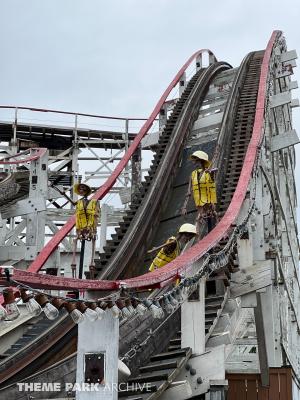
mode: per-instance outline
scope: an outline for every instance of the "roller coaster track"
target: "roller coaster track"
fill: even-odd
[[[209,84],[217,74],[229,68],[229,64],[221,63],[215,63],[203,71],[199,71],[191,80],[188,86],[178,102],[169,119],[158,143],[158,148],[148,175],[130,208],[111,241],[107,243],[104,254],[100,258],[100,278],[106,277],[115,280],[124,270],[124,276],[128,277],[142,261],[147,249],[155,234],[163,210],[169,206],[165,203],[169,196],[170,190],[176,177],[176,172],[181,161],[181,155],[186,138],[193,125],[195,118]]]
[[[200,88],[202,95],[199,97],[203,96],[203,95],[209,82],[212,78],[217,72],[222,70],[225,68],[229,68],[228,64],[222,63],[224,64],[217,64],[210,68],[207,72],[203,71],[199,73],[205,75],[206,81],[205,86],[202,79],[200,82],[201,86]],[[47,343],[50,347],[53,340],[55,341],[61,336],[60,332],[54,335],[53,336],[51,331],[48,336]],[[170,86],[169,85],[168,91],[165,92],[164,96],[168,96],[168,93],[174,85],[176,81],[182,74],[183,69],[178,73],[178,78],[174,79]],[[180,100],[181,107],[182,109],[182,105],[188,97],[188,94],[184,93],[184,98]],[[32,356],[36,354],[31,350],[28,355],[27,361],[32,360]],[[191,87],[195,83],[197,79],[199,74],[198,73],[191,82],[189,86]],[[26,356],[20,354],[23,364],[26,363]],[[69,323],[67,328],[65,328],[65,332],[66,331],[72,328],[73,324]],[[8,378],[8,370],[5,366],[5,374]],[[19,358],[19,354],[14,354],[14,359]],[[32,344],[38,345],[39,339]],[[9,363],[9,360],[6,360],[6,367]],[[178,118],[179,113],[177,112],[176,118]],[[192,89],[187,89],[189,93]],[[198,54],[196,53],[194,57]],[[191,57],[190,61],[193,58]],[[170,133],[167,135],[170,136]],[[165,137],[162,138],[165,140]],[[168,128],[169,130],[169,125]],[[161,154],[160,157],[161,159]]]
[[[47,151],[47,149],[45,148],[39,148],[37,149],[29,149],[24,151],[1,159],[0,161],[0,165],[12,165],[28,163],[36,160],[43,156]]]
[[[179,71],[163,94],[149,118],[145,123],[129,148],[127,152],[114,171],[104,184],[99,189],[94,195],[93,198],[100,200],[106,195],[116,181],[119,175],[137,149],[142,139],[148,132],[160,111],[160,110],[174,86],[178,83],[183,73],[195,58],[205,52],[207,52],[211,55],[213,55],[210,50],[202,49],[192,55]],[[75,217],[71,217],[67,223],[64,226],[47,244],[42,250],[32,264],[29,266],[28,271],[33,272],[38,272],[42,267],[53,252],[74,226],[75,222]],[[90,116],[89,114],[81,114]],[[11,160],[6,163],[11,163]],[[166,145],[163,143],[162,147]]]
[[[0,184],[1,193],[0,196],[0,207],[5,206],[5,207],[9,206],[27,196],[29,191],[29,170],[18,170],[20,171],[10,172],[11,173],[5,172],[1,173],[2,177]],[[29,163],[34,161],[46,154],[47,150],[46,148],[38,148],[36,149],[29,149],[19,153],[5,157],[0,160],[0,165],[7,166],[14,166]]]
[[[229,234],[236,219],[240,211],[248,187],[258,151],[262,133],[268,70],[269,62],[275,40],[277,36],[281,32],[275,31],[272,36],[266,50],[262,64],[262,71],[260,77],[259,87],[254,124],[251,139],[245,155],[243,166],[239,179],[230,204],[223,217],[216,227],[198,243],[190,249],[170,263],[161,271],[155,271],[152,273],[132,278],[124,281],[128,288],[148,287],[152,285],[160,285],[165,282],[176,279],[179,273],[185,270],[214,247],[225,237]],[[49,257],[61,241],[70,231],[74,225],[74,216],[67,223],[44,248],[34,262],[29,266],[28,271],[20,272],[18,278],[26,282],[30,282],[34,285],[43,285],[47,287],[51,286],[51,281],[55,288],[65,288],[74,289],[78,288],[87,289],[102,290],[115,289],[119,287],[119,282],[114,280],[96,281],[86,280],[80,281],[70,278],[55,278],[55,285],[53,277],[40,276],[34,273],[39,271]],[[103,184],[93,197],[100,200],[109,190],[116,180],[118,175],[124,167],[138,146],[139,142],[151,125],[166,97],[162,96],[162,98],[151,115],[130,147],[126,156],[120,162],[114,172],[104,185]],[[169,92],[174,85],[174,81],[169,87]]]
[[[260,51],[250,55],[245,63],[246,67],[241,77],[242,82],[242,90],[233,97],[230,106],[226,111],[227,119],[223,120],[223,131],[226,131],[225,124],[231,119],[229,126],[234,128],[230,138],[226,137],[227,148],[219,150],[222,156],[227,150],[231,156],[227,158],[226,173],[218,176],[218,184],[222,188],[223,196],[219,211],[223,215],[216,227],[199,242],[160,271],[128,279],[122,279],[126,284],[128,288],[155,287],[162,287],[175,279],[182,272],[192,268],[192,264],[217,246],[222,246],[224,240],[230,233],[241,208],[249,184],[262,137],[262,132],[267,89],[268,71],[269,63],[273,47],[281,32],[275,31],[272,36],[264,53]],[[40,276],[37,272],[62,240],[72,228],[74,224],[73,217],[66,225],[43,250],[27,271],[16,271],[16,279],[32,285],[46,288],[50,287],[59,289],[66,288],[74,289],[78,288],[100,290],[115,289],[119,287],[120,281],[113,280],[99,281],[85,280],[81,282],[75,279]],[[117,178],[118,174],[126,164],[136,149],[140,140],[148,129],[157,114],[157,109],[161,107],[160,103],[144,126],[128,152],[127,160],[122,160],[109,180],[97,192],[94,197],[100,199],[107,193]],[[116,280],[116,274],[112,262],[109,269],[109,275]],[[129,230],[132,239],[134,232],[138,225],[137,224]],[[113,257],[117,259],[117,250]],[[232,91],[237,90],[237,84]],[[173,82],[169,87],[174,86]],[[135,218],[137,223],[139,218]],[[222,158],[218,160],[219,164]]]

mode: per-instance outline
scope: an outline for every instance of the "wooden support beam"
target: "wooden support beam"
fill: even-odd
[[[253,266],[243,269],[236,273],[232,274],[231,281],[231,285],[230,289],[231,297],[236,297],[244,295],[255,291],[259,289],[263,288],[272,284],[271,263],[269,259],[265,261],[256,261]]]
[[[270,108],[273,108],[278,107],[291,102],[291,93],[289,92],[282,92],[284,93],[279,93],[274,95],[270,97]]]
[[[269,386],[269,368],[267,352],[265,331],[263,317],[261,294],[260,292],[256,292],[257,301],[257,305],[254,309],[254,313],[256,326],[256,330],[258,346],[259,361],[260,365],[262,386]]]
[[[274,152],[279,150],[296,144],[299,143],[299,139],[295,129],[288,131],[276,136],[272,136],[271,148],[271,152]]]
[[[281,54],[281,61],[284,62],[285,62],[297,59],[297,54],[296,50],[292,50],[282,53]]]

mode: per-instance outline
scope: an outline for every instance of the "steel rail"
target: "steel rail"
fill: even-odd
[[[0,165],[21,164],[34,161],[40,158],[46,154],[47,150],[47,148],[31,148],[29,149],[24,151],[16,154],[14,155],[9,155],[9,156],[2,159],[0,159]],[[34,154],[29,154],[27,158],[18,160],[12,160],[6,161],[4,160],[15,158],[22,156],[23,156],[26,152],[34,150],[37,152]]]
[[[199,77],[198,79],[197,85],[198,87],[200,83],[199,81]],[[173,137],[175,133],[176,132],[172,133],[172,137]],[[189,106],[186,104],[185,107],[186,108]],[[37,273],[37,279],[39,275]],[[51,282],[50,280],[50,284],[51,286]],[[171,278],[170,283],[172,280]],[[182,117],[179,118],[182,119]],[[39,285],[36,286],[39,287]],[[190,96],[192,95],[191,93]],[[201,99],[201,94],[200,97]],[[95,282],[94,280],[93,282]],[[166,283],[165,281],[164,283]],[[152,293],[154,293],[153,291]],[[126,336],[127,338],[127,335]],[[23,362],[22,363],[23,365]]]
[[[116,288],[118,287],[120,282],[116,281],[111,281],[111,282],[116,284]],[[172,281],[174,276],[174,275],[167,279],[171,281]],[[89,282],[93,283],[97,283],[99,282],[91,281]],[[36,274],[38,279],[41,276],[37,274]],[[248,148],[248,151],[252,141],[252,139]],[[257,104],[258,104],[259,98],[258,96]],[[123,281],[127,284],[127,281],[127,280]],[[40,287],[39,283],[38,285],[37,283],[37,287]],[[52,287],[50,288],[54,287],[52,285],[48,287]],[[110,281],[104,281],[108,283]],[[65,288],[65,284],[64,286],[61,288]],[[256,108],[256,113],[257,111],[257,106]],[[257,151],[258,149],[259,145],[258,147],[257,145]],[[245,158],[245,162],[246,160],[248,158]],[[242,200],[242,202],[244,198],[243,196]],[[128,280],[128,281],[132,281],[132,279],[130,280]],[[262,71],[263,73],[263,69],[262,67]],[[99,290],[98,288],[95,290]],[[264,60],[265,62],[265,57]],[[261,78],[260,81],[261,83]],[[255,121],[256,123],[256,118]],[[254,128],[253,131],[254,133]],[[240,184],[240,179],[239,182]],[[166,282],[165,280],[164,283]],[[127,286],[129,287],[128,284]],[[148,273],[147,275],[149,275]],[[52,276],[51,278],[53,278]],[[66,277],[65,279],[67,279]],[[132,278],[134,279],[136,278]],[[87,282],[86,280],[85,282]],[[255,128],[255,125],[254,126]],[[253,140],[253,137],[252,138]],[[247,153],[248,155],[248,152]],[[235,193],[236,195],[236,192]],[[144,276],[145,278],[145,275]],[[16,276],[15,277],[16,279]]]
[[[221,220],[214,229],[199,242],[162,269],[136,277],[119,281],[98,281],[86,280],[82,281],[69,278],[63,278],[51,277],[53,284],[52,288],[84,289],[99,290],[115,289],[124,284],[129,288],[136,288],[158,286],[163,282],[171,279],[176,279],[180,273],[189,269],[195,261],[197,261],[218,243],[222,239],[227,235],[235,221],[239,213],[245,197],[262,138],[263,134],[264,114],[266,104],[267,86],[269,70],[269,64],[271,57],[272,51],[277,39],[281,36],[282,31],[274,31],[271,36],[264,54],[261,70],[254,125],[251,140],[248,146],[242,169],[237,186],[229,207]],[[26,279],[26,283],[30,283],[34,285],[49,287],[49,281],[48,277],[31,273],[38,271],[41,261],[47,259],[51,253],[47,256],[46,250],[47,246],[41,251],[40,258],[32,263],[28,271],[17,271],[16,280],[19,274],[23,274],[22,279]],[[100,196],[108,191],[108,182],[96,192]],[[154,110],[141,132],[145,131],[149,122],[154,115]],[[121,169],[124,163],[121,161],[117,168]],[[107,181],[113,182],[116,178],[113,176]],[[70,228],[72,230],[74,217]],[[61,231],[56,235],[61,237]],[[66,226],[71,225],[70,221]],[[133,153],[131,149],[130,157]]]
[[[156,218],[160,212],[161,206],[164,202],[165,193],[169,191],[169,186],[171,185],[174,168],[178,161],[185,142],[185,138],[188,134],[193,124],[193,117],[200,106],[207,90],[211,82],[217,75],[217,74],[232,67],[228,64],[223,62],[213,64],[201,72],[190,93],[178,118],[167,146],[163,152],[162,158],[155,173],[155,178],[149,187],[144,199],[139,205],[134,217],[129,226],[125,235],[113,254],[107,266],[99,277],[101,279],[117,279],[123,270],[126,275],[126,270],[129,264],[132,264],[132,259],[134,259],[134,263],[140,263],[138,255],[138,249],[143,247],[145,243],[150,240],[149,231],[155,232],[157,222]]]
[[[39,279],[40,275],[36,274],[37,282],[40,280]],[[53,287],[51,286],[52,284],[51,280],[50,279],[49,284],[50,286],[48,287]],[[96,283],[98,282],[92,281],[90,282],[92,283]],[[37,287],[40,287],[39,283],[38,283],[37,283]],[[172,280],[172,278],[170,278],[170,283]],[[66,286],[61,287],[64,289],[65,287]],[[165,284],[167,281],[164,281]],[[87,281],[84,282],[87,283]],[[98,290],[98,289],[99,288],[95,289]],[[106,282],[108,282],[107,280]],[[16,279],[16,276],[15,277]]]
[[[7,109],[24,110],[36,112],[48,113],[52,113],[66,115],[79,116],[95,118],[101,119],[120,120],[127,121],[125,120],[138,121],[146,121],[147,119],[148,118],[126,117],[119,117],[100,115],[96,114],[82,113],[67,111],[58,110],[50,109],[45,109],[32,107],[22,106],[4,105],[0,105],[0,109]]]
[[[95,192],[93,199],[100,200],[108,193],[138,147],[143,137],[146,135],[160,111],[164,103],[174,87],[176,86],[185,71],[196,57],[206,52],[214,56],[214,55],[209,49],[201,49],[193,54],[186,62],[175,76],[161,97],[148,119],[142,127],[130,146],[128,150],[106,182]],[[36,272],[40,270],[50,256],[69,232],[71,231],[75,224],[75,217],[73,216],[68,221],[45,246],[33,262],[29,266],[28,271],[32,272]]]
[[[65,318],[65,316],[61,316],[58,320],[54,321],[54,323],[41,337],[39,336],[32,342],[14,354],[6,360],[4,360],[6,368],[0,368],[0,384],[7,381],[17,373],[21,371],[29,364],[35,361],[40,357],[41,353],[41,347],[45,353],[50,350],[52,346],[65,337],[66,333],[70,331],[75,326],[73,321],[69,318]],[[55,335],[52,334],[55,329]],[[31,351],[25,351],[29,349]]]
[[[130,279],[126,281],[127,287],[135,288],[154,285],[171,278],[190,268],[194,262],[199,260],[203,256],[228,234],[238,215],[242,206],[247,190],[260,146],[263,135],[264,117],[266,102],[268,77],[269,73],[269,65],[273,48],[277,40],[281,35],[282,31],[274,31],[271,36],[264,54],[261,70],[254,123],[251,140],[248,146],[238,183],[229,207],[221,220],[214,229],[199,242],[186,252],[167,265],[161,270]]]
[[[208,86],[210,81],[216,76],[216,74],[226,69],[230,68],[230,65],[226,63],[216,63],[211,66],[202,72],[202,74],[195,85],[186,103],[185,108],[183,111],[176,129],[177,134],[173,134],[174,138],[172,139],[167,151],[167,153],[164,157],[164,163],[160,169],[160,172],[154,183],[156,184],[155,188],[156,192],[154,200],[150,198],[143,206],[144,210],[143,226],[145,217],[149,219],[147,211],[150,201],[152,209],[154,205],[154,202],[159,203],[157,189],[161,189],[162,185],[157,183],[158,178],[166,180],[166,172],[164,168],[170,168],[175,153],[179,151],[180,145],[183,139],[181,134],[177,132],[186,132],[187,125],[190,125],[190,116],[197,105],[196,99],[201,98]],[[15,270],[15,278],[21,282],[26,283],[28,275],[28,271],[23,271]],[[40,280],[41,275],[36,273],[34,274],[29,274],[32,287],[40,287],[39,278]],[[49,289],[54,284],[59,286],[59,282],[53,282],[53,276],[44,275],[47,281],[46,285]],[[103,286],[103,290],[107,290],[111,288],[109,281],[103,281],[108,283]],[[137,231],[140,232],[141,227],[133,230],[133,233]],[[87,280],[84,280],[84,285],[87,285]],[[93,284],[99,281],[92,280]],[[122,254],[126,250],[121,250]],[[117,284],[114,288],[118,288]],[[77,281],[74,278],[74,283]],[[153,186],[151,190],[153,191]],[[33,277],[34,283],[32,280]]]

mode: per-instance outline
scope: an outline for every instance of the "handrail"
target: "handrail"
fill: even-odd
[[[35,286],[56,288],[101,290],[116,289],[123,283],[129,288],[136,288],[154,286],[162,282],[176,278],[181,272],[186,271],[191,267],[193,263],[203,256],[223,238],[227,235],[235,221],[241,209],[247,190],[263,134],[264,114],[266,102],[268,73],[269,73],[269,64],[273,48],[277,38],[283,33],[280,31],[274,31],[271,36],[264,54],[261,69],[254,124],[251,139],[247,149],[242,169],[237,186],[230,204],[224,216],[214,229],[206,235],[203,239],[163,268],[137,277],[120,281],[104,281],[82,280],[41,275],[34,273],[38,271],[38,263],[33,262],[30,269],[26,271],[17,270],[15,279],[19,278],[24,282],[29,282]],[[107,193],[107,186],[100,188],[96,194],[100,197],[103,193]],[[155,109],[146,124],[145,130],[148,122],[153,117]],[[123,165],[122,160],[116,169]],[[139,138],[140,133],[134,142]],[[112,181],[113,177],[107,180]],[[144,126],[141,131],[143,133]]]
[[[107,116],[95,114],[83,113],[74,112],[50,109],[45,109],[32,107],[22,106],[4,105],[0,105],[0,109],[5,109],[24,110],[38,112],[49,113],[47,112],[52,113],[66,115],[81,116],[86,117],[103,119],[118,120],[122,120],[127,121],[125,120],[140,121],[146,121],[147,119],[148,118],[125,117],[121,117]]]
[[[47,151],[47,148],[31,148],[22,152],[12,155],[7,156],[2,159],[0,159],[0,165],[3,164],[5,165],[10,164],[21,164],[37,160],[38,159],[45,155]],[[6,161],[4,160],[15,158],[22,156],[28,152],[31,152],[32,150],[37,151],[33,154],[29,154],[27,158],[18,160],[14,160]]]
[[[95,193],[92,198],[100,201],[108,192],[112,187],[123,170],[138,147],[142,139],[147,133],[151,127],[155,119],[159,113],[165,101],[174,87],[176,86],[185,71],[196,57],[205,52],[207,52],[216,58],[210,50],[206,49],[201,49],[193,54],[186,62],[175,76],[159,100],[147,121],[144,124],[130,146],[127,151],[110,176],[106,181]],[[69,232],[71,231],[75,224],[75,216],[72,216],[67,222],[44,247],[34,261],[29,266],[28,271],[32,272],[36,272],[40,270],[50,256]]]

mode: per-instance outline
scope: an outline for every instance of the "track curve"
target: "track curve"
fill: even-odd
[[[45,155],[47,151],[47,148],[31,148],[29,149],[24,151],[16,154],[15,155],[11,155],[2,159],[0,159],[0,165],[16,165],[20,164],[29,163],[38,159]]]
[[[201,49],[193,54],[186,62],[178,72],[165,91],[156,105],[150,116],[143,126],[126,153],[106,182],[102,185],[94,195],[92,199],[100,200],[108,193],[116,181],[121,172],[125,167],[134,153],[137,149],[143,137],[146,135],[160,111],[169,94],[179,81],[182,75],[192,62],[195,59],[202,54],[207,52],[210,55],[217,59],[209,49]],[[50,256],[60,243],[75,225],[75,217],[71,217],[67,223],[59,231],[47,244],[42,250],[32,264],[29,266],[28,271],[33,272],[39,271]]]
[[[73,280],[69,278],[42,277],[38,274],[30,272],[23,272],[17,271],[21,279],[39,287],[44,284],[44,287],[61,288],[80,288],[100,290],[115,289],[119,287],[120,283],[125,282],[128,288],[136,288],[163,285],[173,280],[184,270],[191,268],[192,264],[221,242],[230,232],[235,221],[239,213],[246,194],[247,189],[255,163],[262,137],[266,99],[269,63],[272,51],[274,45],[281,35],[281,31],[275,31],[272,35],[262,60],[257,99],[255,109],[255,118],[251,138],[247,148],[241,172],[234,192],[228,208],[223,217],[216,227],[198,243],[185,253],[180,256],[174,261],[165,267],[163,271],[155,272],[130,279],[105,281],[93,281],[87,280],[83,281]],[[30,266],[37,271],[39,265],[34,263]],[[101,193],[105,193],[106,187],[98,189]],[[44,259],[40,258],[39,262]]]
[[[36,286],[38,285],[46,287],[61,288],[66,287],[70,289],[74,289],[79,288],[83,289],[100,290],[117,289],[121,284],[125,283],[128,288],[138,288],[159,285],[163,282],[169,282],[177,278],[180,273],[187,270],[196,261],[204,255],[221,241],[229,232],[240,211],[245,196],[252,172],[262,136],[262,130],[264,118],[265,102],[269,63],[273,47],[276,41],[281,35],[282,31],[274,31],[270,39],[265,52],[262,63],[256,107],[255,118],[251,140],[247,149],[243,166],[238,183],[229,207],[221,220],[214,229],[199,242],[186,252],[164,267],[163,271],[156,271],[137,277],[125,280],[119,281],[112,280],[100,281],[85,280],[81,281],[77,279],[40,276],[32,272],[38,271],[58,244],[72,228],[74,223],[74,217],[61,229],[51,242],[48,243],[37,258],[31,265],[28,270],[23,272],[19,271],[18,279],[31,283]],[[115,181],[116,172],[99,190],[93,198],[98,198],[108,192],[108,185]],[[120,162],[117,168],[121,169],[126,160]],[[154,119],[157,114],[153,111],[149,120]],[[147,122],[142,129],[140,135],[144,135]],[[133,154],[135,147],[131,147],[130,156]],[[193,59],[197,53],[195,53],[189,60]],[[132,146],[138,142],[138,137]],[[173,85],[174,79],[168,89]],[[161,99],[158,105],[164,101]],[[181,70],[187,65],[187,62]],[[165,94],[161,97],[165,98]]]

